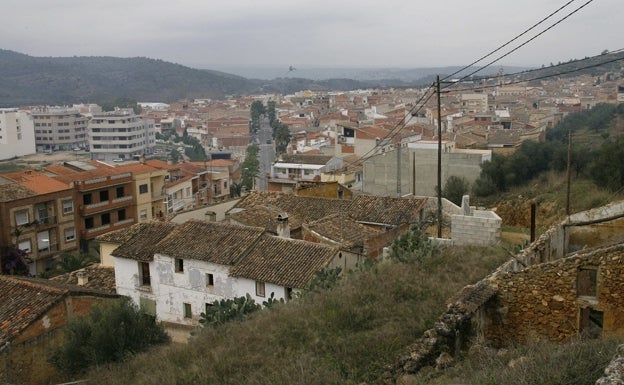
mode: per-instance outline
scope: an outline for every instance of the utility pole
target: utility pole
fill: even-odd
[[[441,184],[441,163],[442,141],[442,134],[441,111],[441,97],[440,93],[441,91],[439,74],[436,78],[437,99],[438,131],[438,143],[437,176],[437,194],[438,210],[437,214],[438,218],[437,237],[442,239],[442,207]]]
[[[571,169],[571,131],[569,128],[568,135],[568,142],[567,165],[567,180],[566,203],[566,216],[569,217],[570,213],[570,197]]]
[[[397,162],[397,184],[396,188],[397,198],[401,198],[402,193],[401,192],[401,143],[396,144]]]

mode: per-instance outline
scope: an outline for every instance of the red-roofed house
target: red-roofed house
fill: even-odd
[[[29,262],[29,274],[34,275],[39,274],[50,268],[53,255],[60,252],[70,252],[78,249],[80,237],[77,210],[74,203],[75,191],[70,186],[40,172],[30,170],[0,175],[0,247],[7,247],[14,245],[27,252],[27,262]]]

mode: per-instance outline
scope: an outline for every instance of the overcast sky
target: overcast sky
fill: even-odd
[[[363,67],[425,67],[468,64],[506,42],[567,2],[567,0],[311,0],[62,0],[4,0],[0,27],[0,47],[35,56],[87,56],[150,57],[199,68],[223,68],[228,66]],[[595,0],[554,28],[500,62],[507,65],[538,65],[595,55],[606,49],[613,50],[624,48],[624,24],[621,0]],[[533,32],[529,37],[544,29],[588,0],[576,0]]]

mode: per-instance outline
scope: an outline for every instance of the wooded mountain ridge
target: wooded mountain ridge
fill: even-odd
[[[474,71],[477,67],[455,67],[419,68],[399,70],[380,70],[352,74],[357,79],[337,78],[318,80],[296,77],[279,77],[271,80],[251,79],[219,71],[193,68],[161,60],[142,57],[126,58],[102,56],[80,57],[35,57],[13,51],[0,49],[0,67],[2,71],[0,78],[0,107],[13,107],[27,105],[63,105],[77,103],[109,103],[118,98],[149,102],[169,102],[182,99],[201,98],[221,99],[229,95],[238,95],[272,93],[288,94],[303,90],[322,91],[393,87],[410,87],[431,85],[438,73],[441,77],[459,71],[456,76],[461,77]],[[530,74],[535,78],[554,75],[583,67],[587,61],[563,66],[544,67]],[[595,57],[590,64],[613,57],[620,58],[624,53],[608,54]],[[478,73],[488,73],[490,77],[500,68],[492,66]],[[604,66],[593,67],[582,72],[605,71]],[[520,67],[503,67],[505,74]],[[611,70],[619,69],[620,62],[611,63]],[[334,75],[345,75],[345,72],[333,72]]]

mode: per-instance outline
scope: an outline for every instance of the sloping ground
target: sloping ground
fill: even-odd
[[[466,284],[473,283],[485,276],[506,259],[504,249],[465,247],[452,249],[420,264],[404,264],[384,263],[375,265],[359,273],[347,276],[343,284],[332,290],[308,296],[254,315],[247,321],[204,330],[185,347],[176,346],[155,350],[148,354],[138,356],[130,362],[98,370],[88,375],[90,384],[195,384],[199,383],[232,384],[353,384],[365,382],[375,383],[384,366],[392,362],[425,330],[429,328],[446,309],[446,299]]]

